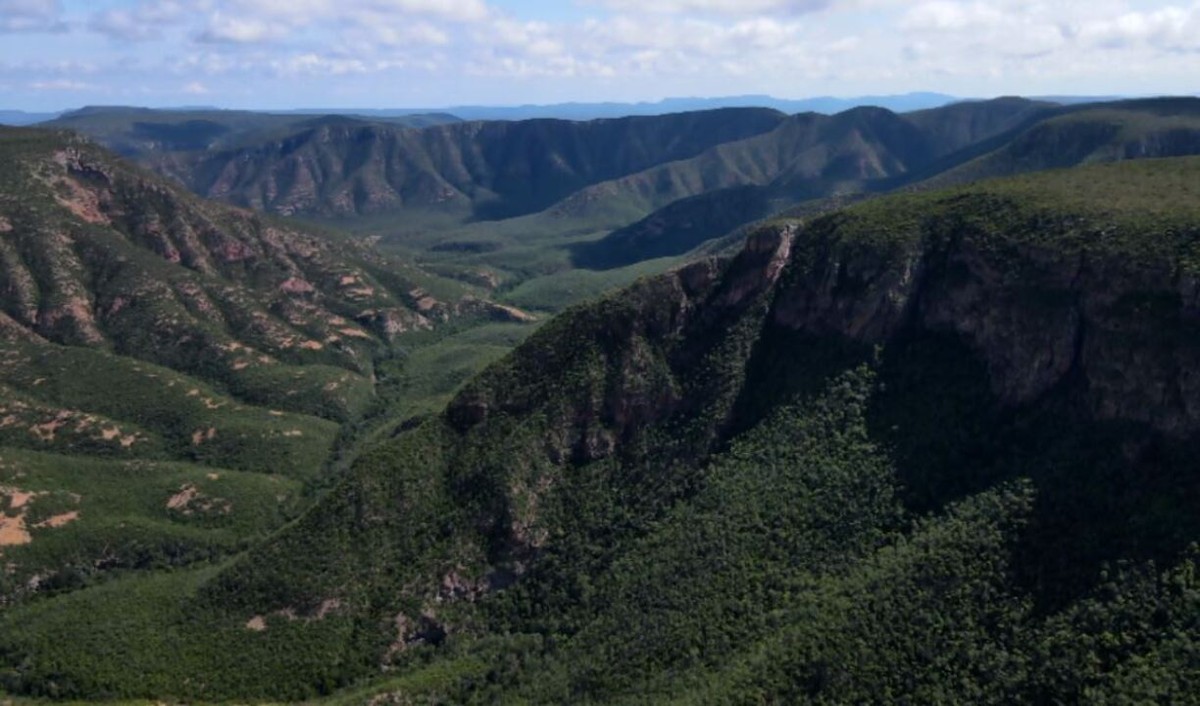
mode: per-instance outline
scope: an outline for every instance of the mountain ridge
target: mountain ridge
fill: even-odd
[[[935,700],[969,692],[979,702],[1071,700],[1090,694],[1117,702],[1148,693],[1184,696],[1195,669],[1166,669],[1194,646],[1194,553],[1200,523],[1189,501],[1200,489],[1191,461],[1200,438],[1195,365],[1200,211],[1192,198],[1200,158],[1175,158],[1089,166],[932,192],[891,196],[811,219],[769,224],[753,231],[737,256],[700,260],[558,316],[460,390],[444,412],[363,454],[324,502],[223,570],[196,576],[186,604],[168,609],[169,650],[138,648],[145,632],[124,633],[120,616],[80,616],[84,593],[58,604],[90,634],[118,635],[121,656],[69,672],[79,689],[134,696],[150,693],[129,675],[149,675],[156,693],[220,699],[242,694],[297,699],[383,672],[392,698],[556,703],[582,694],[601,703],[646,698],[812,701]],[[89,646],[48,645],[16,619],[5,615],[0,650],[25,667],[9,683],[22,691]],[[1112,628],[1155,605],[1160,626]],[[1121,629],[1124,648],[1113,654],[1104,643],[1107,630]],[[223,674],[227,681],[183,681],[197,673]]]

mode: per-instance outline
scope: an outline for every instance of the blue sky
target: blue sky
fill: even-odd
[[[1200,91],[1200,0],[111,0],[0,0],[0,109],[53,110],[90,104],[195,105],[247,108],[332,107],[441,107],[454,105],[653,100],[668,97],[765,93],[787,98],[934,91],[966,96],[1077,94],[1194,94]]]

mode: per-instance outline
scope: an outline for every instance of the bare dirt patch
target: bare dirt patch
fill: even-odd
[[[284,292],[290,294],[310,294],[316,291],[314,285],[301,278],[293,277],[286,280],[280,285],[280,289]]]
[[[317,620],[322,620],[331,613],[340,609],[342,605],[341,600],[334,598],[323,600],[320,605],[315,616]]]
[[[82,220],[88,223],[110,225],[112,220],[103,212],[99,195],[94,191],[85,187],[77,181],[68,177],[60,177],[54,180],[53,185],[60,188],[55,189],[55,200],[60,204]]]
[[[79,511],[72,511],[53,516],[35,525],[36,528],[60,528],[77,520],[80,515]]]
[[[166,505],[167,509],[176,511],[188,516],[198,513],[205,513],[216,512],[227,514],[232,511],[232,503],[224,498],[206,496],[195,484],[187,483],[180,487],[179,491],[168,499]]]
[[[14,517],[0,516],[0,547],[25,545],[32,542],[32,538],[26,528],[24,514]]]
[[[26,506],[28,502],[40,494],[33,492],[23,491],[19,489],[10,487],[0,487],[0,494],[9,497],[9,510],[20,510]]]
[[[51,421],[41,424],[32,425],[29,430],[39,441],[46,442],[50,442],[54,441],[58,430],[66,425],[66,420],[57,418]]]
[[[191,440],[193,445],[198,446],[206,441],[210,441],[216,437],[217,431],[215,427],[211,427],[206,430],[200,428],[192,433]]]
[[[195,485],[187,484],[182,487],[180,491],[168,499],[166,506],[168,509],[179,510],[186,507],[193,500],[201,494],[199,490]]]

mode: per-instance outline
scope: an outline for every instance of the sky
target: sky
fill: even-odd
[[[652,101],[664,98],[767,94],[782,98],[873,95],[933,90],[958,96],[1195,94],[1200,91],[1200,0],[0,0],[0,109],[57,110],[85,105],[212,106],[231,108],[427,108],[583,101]]]

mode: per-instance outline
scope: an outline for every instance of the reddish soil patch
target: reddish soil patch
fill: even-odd
[[[0,547],[9,546],[16,546],[28,544],[32,542],[32,538],[26,528],[24,514],[14,517],[0,516]]]
[[[293,277],[286,280],[280,285],[280,289],[284,292],[290,294],[308,294],[315,291],[313,285],[303,279],[297,277]]]
[[[29,430],[35,437],[44,442],[51,442],[56,438],[56,434],[59,429],[66,425],[65,420],[56,419],[46,423],[31,426]]]
[[[78,519],[80,515],[79,511],[72,511],[62,514],[53,516],[42,522],[34,525],[37,528],[60,528]]]
[[[6,495],[10,500],[9,504],[10,510],[18,510],[23,508],[27,505],[29,501],[36,497],[39,493],[22,491],[16,488],[4,487],[0,487],[0,495]]]
[[[191,484],[187,484],[182,487],[180,491],[168,499],[166,506],[168,509],[179,510],[184,508],[196,498],[200,495],[199,489],[195,486]]]
[[[92,224],[111,224],[111,220],[103,212],[98,194],[70,178],[59,178],[54,185],[65,187],[66,194],[55,193],[55,200],[82,220]]]

